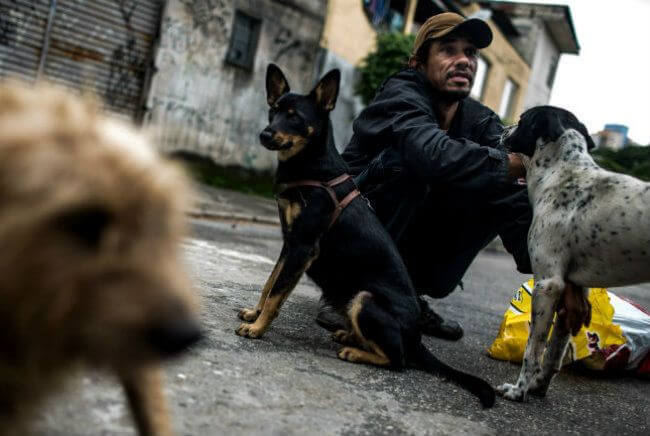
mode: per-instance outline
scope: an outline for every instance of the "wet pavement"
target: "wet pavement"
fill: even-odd
[[[336,357],[337,346],[328,333],[314,323],[319,292],[307,278],[302,280],[265,336],[257,341],[235,336],[238,309],[255,305],[261,288],[271,271],[281,248],[280,228],[273,221],[277,209],[271,200],[204,188],[191,212],[192,233],[183,245],[196,288],[202,297],[202,316],[207,338],[180,360],[167,365],[167,390],[173,410],[174,425],[179,435],[330,435],[515,434],[650,434],[650,381],[623,375],[605,377],[566,369],[556,377],[545,399],[522,404],[498,399],[494,409],[483,410],[476,398],[455,385],[414,369],[401,372],[343,362]],[[445,362],[485,378],[493,385],[516,380],[519,366],[489,358],[486,350],[496,335],[513,290],[529,277],[516,273],[514,262],[502,252],[485,251],[478,257],[464,278],[464,290],[458,289],[445,299],[432,301],[437,312],[461,322],[466,334],[458,343],[426,338],[426,344]],[[130,435],[134,432],[121,390],[112,378],[97,372],[85,372],[78,377],[60,394],[50,400],[40,415],[37,435]],[[650,285],[613,290],[650,308]]]

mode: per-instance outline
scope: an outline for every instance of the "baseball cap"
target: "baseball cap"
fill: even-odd
[[[493,37],[491,29],[485,21],[477,18],[466,19],[460,15],[452,12],[446,12],[430,16],[420,28],[417,33],[413,49],[414,56],[426,40],[433,39],[437,39],[449,34],[454,31],[461,31],[469,37],[470,41],[480,49],[487,47],[491,42]]]

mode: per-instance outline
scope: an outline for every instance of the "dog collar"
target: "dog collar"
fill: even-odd
[[[309,186],[322,188],[326,190],[330,196],[335,206],[335,208],[330,218],[328,229],[334,224],[342,212],[351,202],[355,198],[361,194],[357,187],[350,191],[340,202],[333,188],[353,178],[349,174],[345,173],[329,181],[325,182],[314,180],[304,180],[287,183],[284,188],[280,193],[284,192],[289,189],[304,186]]]

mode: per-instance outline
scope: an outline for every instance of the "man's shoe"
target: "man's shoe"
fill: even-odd
[[[345,318],[331,306],[321,297],[319,301],[319,305],[317,314],[315,320],[319,326],[329,331],[334,332],[342,329],[346,329],[346,325]]]
[[[419,323],[422,334],[432,336],[451,341],[456,341],[463,337],[463,330],[460,324],[457,322],[449,320],[445,320],[433,311],[422,297],[418,297],[421,310]]]

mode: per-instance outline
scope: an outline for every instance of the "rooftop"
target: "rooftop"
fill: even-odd
[[[570,8],[566,5],[555,5],[531,3],[518,3],[507,1],[479,1],[478,3],[483,7],[492,11],[492,19],[501,29],[506,35],[513,36],[519,36],[519,32],[512,22],[512,18],[527,18],[532,19],[537,18],[543,21],[561,53],[575,54],[579,54],[580,49],[572,19]]]

